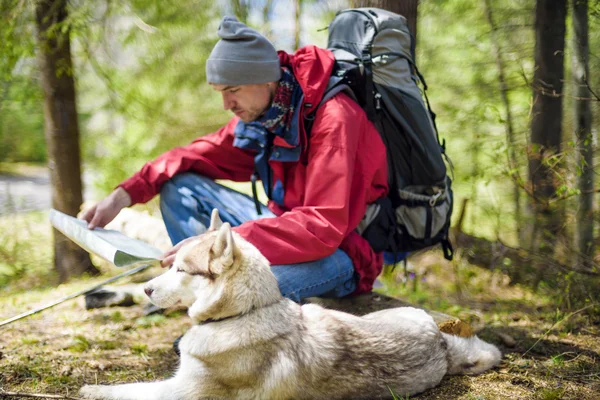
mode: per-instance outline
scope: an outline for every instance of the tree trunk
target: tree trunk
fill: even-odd
[[[67,14],[67,0],[40,0],[36,5],[36,22],[38,30],[39,54],[41,81],[44,97],[45,133],[48,151],[48,161],[52,186],[52,207],[71,216],[76,215],[82,202],[82,187],[80,161],[79,136],[72,62],[71,57],[69,31],[66,24]],[[88,253],[54,229],[54,264],[62,283],[72,276],[77,276],[86,272],[95,274],[99,272],[92,264]]]
[[[483,2],[486,15],[491,31],[491,37],[492,47],[497,68],[501,97],[505,110],[505,126],[507,138],[507,146],[508,164],[511,177],[513,181],[513,199],[515,207],[515,217],[517,238],[521,238],[520,228],[521,218],[520,195],[518,165],[515,148],[515,138],[511,108],[509,97],[509,90],[506,82],[505,71],[505,64],[503,59],[498,37],[497,36],[498,29],[493,18],[493,12],[491,7],[490,0],[484,0]]]
[[[295,37],[294,50],[298,49],[300,46],[301,23],[301,11],[302,1],[300,0],[295,0]]]
[[[562,99],[563,93],[566,4],[566,0],[537,0],[535,14],[535,44],[534,57],[535,63],[533,81],[533,99],[531,129],[531,142],[528,150],[530,187],[533,200],[531,205],[535,220],[534,231],[539,232],[531,246],[548,255],[552,256],[557,236],[563,223],[563,216],[556,204],[550,201],[556,193],[556,183],[554,177],[557,166],[554,158],[561,152]],[[539,281],[543,280],[550,271],[543,265],[538,265]]]
[[[417,34],[417,18],[418,0],[404,0],[400,1],[396,0],[354,0],[352,3],[354,7],[374,7],[384,9],[401,15],[406,18],[410,30],[414,37],[416,44]]]
[[[580,169],[580,175],[578,181],[578,187],[581,193],[579,199],[577,218],[577,246],[579,253],[579,258],[578,262],[580,266],[588,267],[593,256],[593,230],[594,226],[593,213],[594,181],[593,158],[593,138],[591,128],[592,123],[591,100],[591,94],[588,87],[589,77],[588,6],[588,0],[572,0],[573,11],[572,15],[573,27],[573,61],[572,65],[574,88],[574,125],[576,141],[579,152],[578,168]]]
[[[271,8],[272,0],[266,0],[262,10],[263,20],[263,32],[270,34],[271,29],[269,21],[269,13]]]

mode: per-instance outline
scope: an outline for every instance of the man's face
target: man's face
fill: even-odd
[[[275,92],[276,82],[260,84],[239,85],[233,86],[225,85],[211,84],[212,88],[222,94],[223,102],[223,106],[225,110],[230,110],[244,122],[250,122],[256,120],[266,112],[270,106]]]

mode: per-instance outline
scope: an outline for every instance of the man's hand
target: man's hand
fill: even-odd
[[[131,205],[131,197],[123,188],[119,187],[108,196],[82,214],[81,218],[88,222],[88,228],[93,229],[97,227],[103,227],[113,220],[121,210],[123,208]]]
[[[193,236],[183,240],[177,244],[172,248],[163,254],[161,262],[161,267],[170,267],[174,262],[177,251],[186,244],[192,241],[198,240],[200,236]]]

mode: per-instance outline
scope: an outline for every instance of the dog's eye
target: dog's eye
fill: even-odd
[[[176,270],[176,272],[185,272],[183,269],[178,267]]]

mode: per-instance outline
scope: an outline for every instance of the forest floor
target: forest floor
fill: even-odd
[[[499,346],[504,355],[501,366],[479,376],[447,376],[438,387],[411,399],[566,399],[600,399],[600,322],[589,314],[590,308],[565,314],[555,310],[550,301],[523,288],[510,285],[507,278],[499,272],[492,273],[467,265],[454,268],[435,253],[426,253],[410,260],[413,267],[406,280],[401,267],[382,276],[383,287],[376,289],[423,306],[457,316],[471,323],[481,337]],[[176,368],[178,360],[172,349],[172,341],[189,328],[190,322],[184,312],[145,316],[143,304],[127,307],[86,310],[80,298],[0,328],[0,388],[7,392],[58,394],[76,397],[77,389],[84,384],[147,381],[169,377]],[[57,287],[38,288],[43,282],[23,279],[0,291],[0,320],[85,288],[107,278],[80,279]],[[116,268],[103,266],[106,275],[119,273]],[[160,270],[152,270],[143,275],[159,274]],[[139,276],[130,279],[139,280],[145,277]]]
[[[380,279],[378,291],[426,308],[458,317],[470,323],[480,337],[497,345],[504,355],[501,365],[479,376],[448,376],[437,387],[410,399],[460,399],[464,400],[521,399],[570,399],[585,400],[600,399],[600,307],[596,303],[570,312],[559,311],[552,299],[526,287],[511,284],[509,278],[500,271],[490,271],[468,264],[459,252],[452,263],[443,260],[438,250],[411,257],[406,274],[401,265],[393,271],[387,269]],[[76,397],[77,390],[84,384],[146,381],[170,377],[177,366],[178,360],[172,349],[172,341],[189,328],[191,322],[184,312],[176,311],[162,315],[144,316],[144,305],[86,310],[81,297],[0,328],[0,399],[14,399],[1,392],[51,394]],[[0,321],[92,286],[123,271],[94,260],[103,272],[103,277],[77,279],[59,286],[54,285],[56,278],[51,271],[51,233],[46,211],[0,214],[0,269]],[[154,269],[126,279],[119,283],[140,282],[162,271]]]

